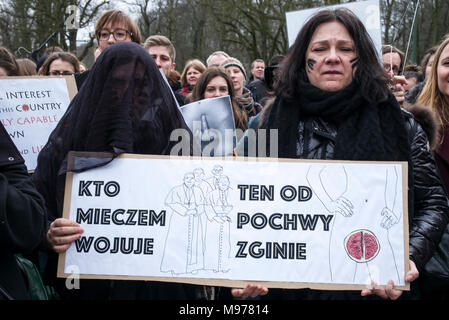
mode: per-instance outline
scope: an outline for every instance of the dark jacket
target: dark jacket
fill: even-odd
[[[185,86],[179,89],[174,93],[179,94],[185,97],[190,93],[192,92],[194,87],[189,85]]]
[[[25,280],[19,268],[14,253],[29,253],[38,246],[44,237],[46,216],[43,198],[37,191],[30,179],[23,159],[4,128],[0,123],[0,299],[29,299]]]
[[[406,103],[411,104],[411,105],[416,103],[418,98],[422,91],[424,87],[426,82],[424,81],[423,81],[419,83],[412,88],[406,93],[405,98]]]
[[[248,119],[256,115],[261,112],[262,108],[262,106],[257,102],[254,99],[251,92],[245,86],[243,89],[243,93],[241,96],[237,97],[236,98],[237,103],[241,110],[243,110],[246,114],[248,118]]]
[[[85,81],[90,73],[90,70],[86,70],[85,72],[80,73],[76,73],[74,74],[75,80],[77,87],[78,92],[80,90],[82,85]]]
[[[172,81],[168,80],[170,85],[170,87],[173,93],[175,98],[180,106],[186,105],[185,104],[185,95],[181,94],[182,93],[178,90],[181,90],[181,86],[180,81]]]
[[[253,81],[247,84],[246,89],[250,90],[255,102],[260,103],[262,103],[262,99],[268,95],[269,88],[264,79],[265,78],[261,78]]]

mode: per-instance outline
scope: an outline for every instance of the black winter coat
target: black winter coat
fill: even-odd
[[[250,90],[255,102],[262,103],[262,99],[267,96],[269,88],[264,79],[262,78],[263,79],[258,79],[253,81],[246,86],[248,90]]]
[[[0,123],[0,299],[29,299],[26,284],[16,261],[14,254],[19,253],[29,253],[41,243],[45,234],[46,213],[42,196],[38,193],[30,179],[23,159],[4,128]]]

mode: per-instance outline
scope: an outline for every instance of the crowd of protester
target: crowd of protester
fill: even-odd
[[[408,65],[401,50],[390,45],[382,46],[382,65],[372,42],[361,21],[346,9],[320,11],[305,24],[292,47],[283,55],[275,55],[266,63],[261,59],[253,60],[248,72],[238,58],[221,51],[212,52],[206,60],[190,59],[179,73],[176,69],[176,51],[170,39],[162,35],[153,35],[144,40],[137,26],[129,16],[118,10],[108,10],[98,19],[95,30],[97,42],[94,65],[89,70],[73,54],[56,47],[49,47],[39,60],[18,59],[6,48],[0,46],[0,76],[49,76],[74,75],[78,89],[78,93],[39,154],[37,169],[29,176],[23,160],[4,128],[0,127],[0,299],[28,299],[27,287],[14,259],[16,253],[27,254],[39,267],[45,283],[54,287],[63,299],[224,299],[256,297],[260,299],[367,299],[379,297],[386,299],[448,298],[449,288],[448,284],[435,288],[425,273],[425,266],[436,252],[449,221],[448,190],[449,181],[449,38],[443,39],[440,45],[428,50],[420,65]],[[173,145],[169,137],[173,130],[181,128],[188,130],[178,107],[195,101],[229,95],[236,129],[278,129],[278,157],[330,160],[405,161],[409,167],[408,188],[410,267],[405,280],[411,284],[411,291],[405,293],[395,288],[393,280],[383,287],[373,284],[372,288],[361,291],[279,290],[250,283],[244,288],[227,288],[159,282],[99,280],[81,280],[80,290],[67,290],[64,279],[56,278],[57,257],[83,234],[82,226],[62,217],[67,154],[70,150],[111,152],[111,159],[123,153],[168,155]],[[249,141],[245,135],[236,148],[236,156],[248,156]],[[271,139],[266,139],[267,151]]]

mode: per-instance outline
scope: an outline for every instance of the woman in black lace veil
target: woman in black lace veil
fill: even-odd
[[[130,42],[116,44],[107,48],[98,59],[80,91],[72,101],[66,113],[50,136],[48,142],[39,154],[37,167],[33,176],[35,184],[45,199],[48,210],[48,230],[46,240],[48,250],[48,262],[45,272],[47,282],[56,286],[64,298],[99,299],[195,299],[195,286],[176,284],[130,281],[81,280],[79,290],[65,290],[65,280],[56,280],[57,253],[66,251],[71,243],[80,237],[82,230],[80,226],[61,217],[62,213],[65,176],[67,169],[67,155],[69,151],[108,152],[111,156],[101,163],[84,163],[75,170],[80,171],[106,164],[121,153],[129,153],[167,155],[177,141],[170,142],[170,135],[173,130],[183,128],[190,134],[168,86],[163,79],[156,65],[149,54],[140,45]]]

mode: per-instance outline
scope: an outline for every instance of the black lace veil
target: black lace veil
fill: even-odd
[[[185,129],[190,136],[190,132],[179,111],[170,89],[162,77],[154,61],[144,48],[136,43],[119,43],[109,47],[101,54],[78,93],[71,102],[67,111],[49,138],[47,143],[39,154],[37,167],[32,177],[47,203],[50,221],[61,216],[65,178],[67,167],[67,155],[69,151],[106,152],[111,155],[95,163],[80,161],[76,171],[81,171],[108,163],[121,153],[130,153],[164,155],[168,154],[177,141],[170,142],[170,134],[175,129]]]

